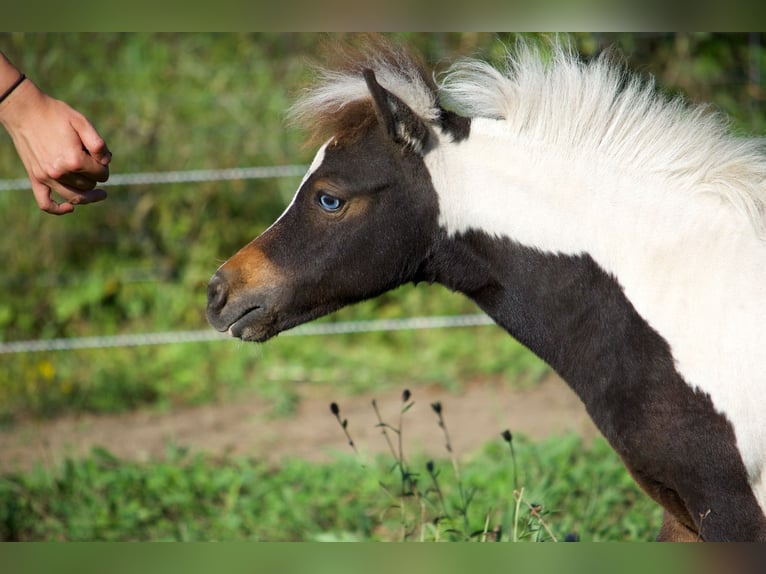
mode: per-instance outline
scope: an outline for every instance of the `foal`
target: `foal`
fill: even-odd
[[[766,540],[766,324],[766,158],[754,144],[730,137],[721,118],[657,94],[652,84],[628,76],[605,56],[585,65],[568,49],[556,44],[547,60],[529,45],[519,44],[502,72],[479,60],[455,63],[439,87],[417,59],[395,46],[375,45],[346,60],[342,69],[325,71],[294,108],[293,113],[323,143],[288,209],[273,225],[219,268],[209,283],[207,315],[212,327],[246,341],[264,341],[284,330],[409,282],[438,282],[471,298],[502,327],[552,366],[580,396],[591,417],[643,489],[666,509],[660,540]]]

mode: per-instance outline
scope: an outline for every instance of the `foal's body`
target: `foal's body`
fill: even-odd
[[[766,162],[753,147],[740,146],[721,133],[719,124],[697,112],[657,99],[644,85],[622,82],[604,60],[585,68],[559,47],[549,71],[534,52],[523,47],[509,78],[478,62],[456,69],[439,91],[421,70],[395,50],[331,77],[299,105],[298,113],[328,136],[289,208],[274,225],[220,268],[210,283],[208,313],[211,324],[245,340],[264,340],[287,328],[410,281],[437,281],[472,298],[497,322],[556,369],[582,399],[594,421],[644,489],[667,509],[660,539],[766,540],[766,371],[761,345],[766,339],[766,244],[763,240]],[[442,110],[439,98],[450,99],[461,115]]]
[[[662,535],[685,539],[698,539],[700,518],[714,508],[737,508],[730,521],[707,514],[702,534],[713,540],[719,537],[742,540],[766,536],[766,529],[753,532],[747,524],[763,524],[762,508],[766,508],[763,466],[766,442],[760,343],[766,320],[766,245],[716,196],[689,214],[688,199],[658,182],[647,181],[637,194],[635,180],[645,178],[612,169],[593,170],[593,163],[561,162],[554,153],[539,155],[512,144],[502,145],[497,141],[503,127],[493,120],[472,123],[472,137],[463,144],[438,146],[426,166],[441,165],[434,183],[441,199],[452,196],[456,213],[444,213],[448,202],[443,200],[440,220],[453,238],[441,258],[451,260],[450,272],[438,271],[428,278],[469,294],[492,318],[554,367],[583,400],[589,413],[645,490],[672,511]],[[625,202],[616,205],[609,197],[626,177]],[[504,190],[499,194],[475,194],[470,190]],[[495,150],[513,149],[500,161]],[[466,266],[453,269],[463,252]],[[462,286],[468,276],[473,286]]]

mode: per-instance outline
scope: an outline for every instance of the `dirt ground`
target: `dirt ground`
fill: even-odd
[[[340,427],[330,412],[329,403],[336,398],[332,388],[307,386],[299,390],[300,400],[295,415],[289,418],[275,418],[269,403],[253,398],[230,403],[180,409],[165,413],[142,411],[110,416],[84,415],[66,417],[51,421],[22,423],[0,433],[0,472],[31,469],[37,461],[52,467],[67,457],[77,457],[88,453],[93,446],[103,446],[118,457],[142,461],[162,457],[168,444],[188,447],[192,452],[203,451],[215,454],[241,454],[275,462],[284,457],[296,457],[316,461],[328,461],[336,452],[349,450]],[[444,437],[430,404],[440,400],[454,451],[460,456],[499,436],[504,429],[536,439],[576,432],[587,439],[598,434],[579,400],[560,379],[551,376],[534,389],[513,391],[498,382],[473,382],[459,395],[440,388],[420,387],[413,391],[414,407],[404,416],[404,452],[423,451],[433,456],[445,456]],[[388,448],[376,425],[377,420],[370,401],[375,398],[384,420],[396,425],[401,404],[401,391],[347,397],[340,403],[341,417],[348,419],[348,429],[361,452],[385,452]]]

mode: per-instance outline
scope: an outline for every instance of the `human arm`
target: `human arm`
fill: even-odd
[[[109,175],[110,152],[106,144],[87,118],[62,101],[49,97],[27,77],[0,104],[0,121],[11,136],[29,177],[34,195],[40,209],[53,214],[64,214],[73,211],[75,205],[97,202],[106,198],[106,192],[96,187],[98,182],[106,181]],[[0,52],[0,95],[19,79],[21,72]],[[66,201],[57,203],[51,195],[54,191]]]

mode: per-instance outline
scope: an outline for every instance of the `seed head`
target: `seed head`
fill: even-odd
[[[336,416],[336,417],[339,416],[339,407],[337,403],[333,401],[330,405],[330,409],[332,414]]]
[[[409,401],[411,394],[409,390],[405,388],[402,394],[402,401],[405,402]]]
[[[512,441],[512,434],[510,430],[506,429],[501,434],[502,438],[508,443],[510,444]]]
[[[440,415],[442,411],[442,407],[441,403],[438,401],[431,404],[432,411],[433,410],[436,414]]]

